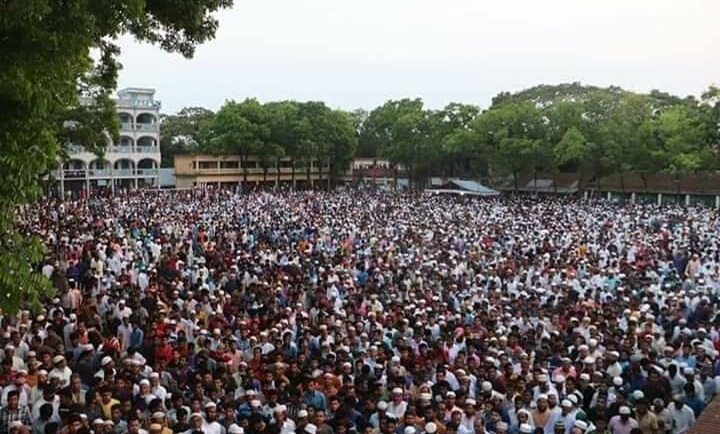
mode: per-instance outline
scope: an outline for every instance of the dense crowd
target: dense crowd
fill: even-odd
[[[170,192],[144,192],[78,201],[46,201],[22,214],[24,231],[42,236],[47,246],[47,259],[40,271],[52,281],[57,293],[35,316],[28,311],[2,318],[0,386],[0,434],[344,434],[683,434],[691,427],[720,385],[720,316],[716,315],[720,285],[720,215],[714,210],[523,198],[479,199],[362,191],[236,193],[220,189]]]

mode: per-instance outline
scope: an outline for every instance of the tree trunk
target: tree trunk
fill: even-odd
[[[323,173],[322,166],[322,159],[320,158],[317,159],[318,163],[318,179],[320,187],[321,189],[322,187],[322,177]]]
[[[280,165],[281,163],[279,158],[277,159],[276,160],[276,187],[279,187],[281,179],[281,170]]]
[[[294,156],[291,160],[291,181],[293,190],[295,189],[296,183],[295,174],[296,166],[296,162]]]
[[[329,156],[327,160],[328,164],[328,174],[327,183],[328,191],[330,191],[332,187],[333,170],[332,164],[330,159]]]
[[[241,162],[243,174],[243,187],[245,187],[245,185],[247,182],[247,156],[243,156],[245,155],[241,156]]]
[[[307,183],[311,189],[313,186],[313,184],[311,176],[311,165],[312,163],[310,159],[306,162]]]

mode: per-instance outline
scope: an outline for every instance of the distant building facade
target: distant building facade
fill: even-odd
[[[61,162],[61,168],[53,172],[51,182],[56,194],[65,197],[76,197],[102,191],[128,190],[142,188],[159,188],[160,184],[159,168],[161,160],[160,139],[160,114],[161,102],[154,98],[155,90],[146,88],[127,88],[119,91],[116,101],[120,127],[120,143],[109,143],[102,158],[76,144],[70,144],[68,158]]]
[[[265,166],[257,156],[249,156],[244,159],[237,155],[181,154],[174,157],[176,188],[190,188],[198,186],[214,186],[227,187],[246,184],[253,185],[288,185],[298,188],[324,187],[331,183],[350,184],[360,184],[380,186],[392,186],[395,182],[395,175],[399,175],[401,183],[404,170],[393,168],[387,160],[379,159],[354,159],[347,168],[340,169],[331,180],[329,162],[314,159],[310,161],[310,169],[303,163],[296,163],[288,156]]]

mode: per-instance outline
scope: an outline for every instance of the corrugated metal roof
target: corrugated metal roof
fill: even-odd
[[[454,179],[450,179],[449,182],[464,190],[471,192],[482,194],[491,195],[496,195],[500,193],[495,190],[485,186],[475,181],[467,180]]]

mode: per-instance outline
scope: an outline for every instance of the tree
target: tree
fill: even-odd
[[[210,110],[200,107],[186,107],[174,115],[161,115],[161,136],[160,143],[162,154],[162,167],[173,167],[173,159],[175,155],[179,154],[202,151],[208,144],[204,141],[208,138],[203,137],[214,117],[214,113]]]
[[[514,189],[517,190],[519,177],[522,173],[535,173],[550,161],[549,147],[545,146],[546,134],[546,128],[541,110],[531,103],[525,102],[508,102],[484,112],[474,121],[473,128],[478,136],[479,141],[490,155],[490,166],[488,172],[490,177],[509,175],[513,178]]]
[[[657,120],[658,133],[662,148],[655,154],[664,162],[665,171],[674,175],[679,193],[679,180],[681,175],[695,171],[702,166],[702,128],[697,116],[694,116],[694,110],[684,105],[679,105],[671,108],[662,113]]]
[[[566,131],[562,138],[557,144],[554,149],[554,157],[557,165],[562,166],[571,163],[583,161],[587,156],[590,150],[588,143],[581,131],[577,128],[573,126]]]
[[[232,0],[167,0],[161,1],[139,0],[5,0],[0,2],[0,133],[2,152],[0,158],[0,231],[3,235],[0,244],[0,305],[4,312],[12,314],[23,304],[38,306],[40,299],[51,292],[50,283],[34,271],[43,256],[39,241],[28,237],[23,227],[24,217],[16,214],[18,205],[31,202],[39,195],[41,179],[56,166],[57,159],[70,136],[84,140],[80,144],[101,154],[108,141],[107,135],[118,138],[114,107],[110,97],[116,85],[119,49],[111,41],[123,33],[131,33],[139,40],[158,44],[165,50],[192,57],[195,46],[212,38],[218,25],[211,13],[232,5]],[[91,57],[91,50],[99,54]]]
[[[215,116],[209,126],[207,134],[208,138],[208,144],[207,149],[214,153],[223,154],[234,154],[239,155],[243,173],[243,182],[247,182],[247,163],[249,156],[260,155],[264,158],[268,158],[269,149],[264,148],[269,141],[270,129],[267,109],[255,99],[249,98],[239,103],[230,100],[224,104]],[[261,163],[268,164],[267,159]]]

